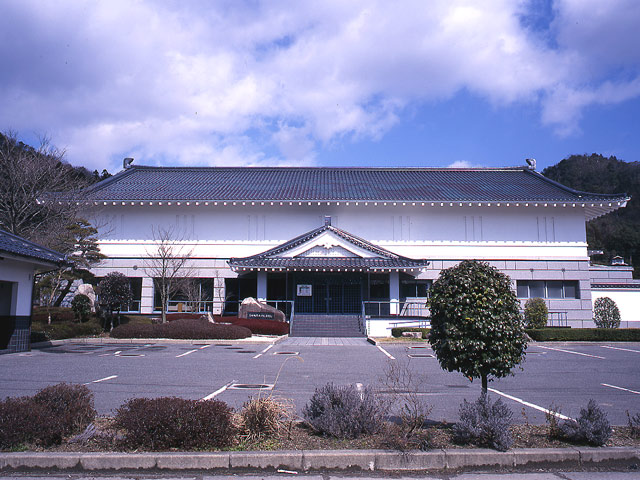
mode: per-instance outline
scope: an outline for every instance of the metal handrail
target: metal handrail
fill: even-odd
[[[428,318],[430,314],[426,301],[362,301],[362,314],[363,318],[380,317],[380,318],[397,317],[409,317]]]
[[[239,300],[213,300],[199,301],[177,300],[169,300],[167,303],[167,313],[174,313],[178,312],[189,313],[204,313],[222,314],[237,313],[242,302]],[[294,300],[266,300],[259,300],[260,303],[265,303],[283,312],[285,316],[291,318],[294,312]],[[154,307],[154,313],[159,313],[159,310]]]

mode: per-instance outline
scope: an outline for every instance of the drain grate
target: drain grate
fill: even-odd
[[[144,354],[136,353],[121,353],[116,355],[116,356],[123,357],[142,357],[146,356]]]
[[[424,346],[410,346],[407,348],[412,349],[427,349],[430,347]]]
[[[238,384],[233,384],[228,388],[231,389],[244,389],[265,390],[269,390],[273,389],[274,384],[244,384],[236,383]]]
[[[299,352],[289,351],[283,351],[279,352],[274,352],[274,355],[299,355]]]
[[[435,358],[435,356],[431,354],[408,354],[408,357],[413,358]]]
[[[236,353],[246,354],[249,353],[256,353],[256,351],[246,350],[237,350]]]
[[[226,347],[226,349],[233,350],[241,350],[244,348],[242,347],[236,347],[232,346],[230,347]]]

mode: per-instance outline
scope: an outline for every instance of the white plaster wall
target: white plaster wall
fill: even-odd
[[[621,327],[640,327],[640,288],[634,289],[625,288],[627,289],[592,289],[592,298],[594,305],[596,299],[603,297],[608,297],[615,301],[620,311],[622,324]],[[632,322],[628,325],[625,325],[624,322]]]
[[[13,294],[14,298],[12,304],[10,315],[21,316],[27,316],[31,314],[31,306],[34,268],[32,264],[4,258],[0,262],[0,281],[17,282],[17,291],[14,290]]]
[[[295,205],[195,206],[185,206],[106,206],[95,212],[102,236],[101,247],[103,253],[111,257],[145,257],[151,252],[152,226],[173,227],[189,247],[194,249],[194,256],[202,258],[225,258],[249,256],[263,251],[322,225],[325,214],[332,217],[332,224],[399,254],[415,258],[541,259],[553,257],[559,259],[586,259],[585,221],[583,209],[576,207],[525,207],[505,206],[495,207],[443,206],[357,206]]]

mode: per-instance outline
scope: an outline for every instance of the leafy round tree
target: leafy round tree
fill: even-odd
[[[545,301],[541,298],[530,298],[525,304],[524,313],[526,328],[543,328],[547,325],[548,311]]]
[[[608,297],[600,297],[594,303],[594,322],[598,328],[619,328],[621,320],[620,313],[615,301]]]
[[[471,379],[479,377],[482,381],[482,388],[485,393],[489,376],[501,378],[507,376],[515,366],[523,360],[526,347],[523,322],[519,310],[519,303],[512,289],[509,277],[487,263],[473,260],[465,260],[456,266],[442,271],[430,290],[431,329],[429,341],[442,368],[448,371],[459,371]]]
[[[74,313],[76,320],[83,322],[87,321],[91,313],[91,301],[87,295],[81,294],[76,294],[71,303],[71,307]]]
[[[104,277],[100,282],[98,286],[100,305],[106,310],[107,316],[105,324],[105,329],[109,331],[115,317],[113,312],[116,312],[118,319],[121,310],[127,307],[132,300],[132,296],[129,279],[123,274],[119,272],[111,272]]]

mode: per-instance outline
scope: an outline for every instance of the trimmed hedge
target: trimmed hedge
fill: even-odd
[[[392,337],[402,337],[402,332],[422,332],[422,339],[428,339],[431,328],[408,327],[396,327],[391,329]]]
[[[587,328],[545,328],[541,329],[527,329],[526,332],[534,341],[640,341],[640,329],[609,329]]]
[[[289,322],[281,322],[273,320],[261,319],[244,319],[233,316],[231,317],[215,317],[216,321],[231,323],[234,325],[242,326],[251,330],[252,334],[265,335],[285,335],[289,333]]]
[[[33,307],[32,316],[32,321],[36,323],[42,323],[47,324],[49,315],[51,315],[51,322],[72,322],[76,319],[73,310],[67,307]]]
[[[234,325],[222,325],[208,322],[207,320],[197,319],[181,319],[163,324],[127,324],[121,325],[113,329],[111,333],[111,337],[116,338],[160,338],[183,339],[237,339],[246,338],[251,336],[251,331],[245,327]]]
[[[31,342],[36,342],[49,340],[53,340],[100,335],[103,331],[102,327],[94,316],[88,322],[81,323],[73,321],[73,317],[70,321],[56,321],[56,323],[47,324],[46,320],[43,322],[33,322],[31,328]]]
[[[221,448],[230,444],[236,432],[232,419],[232,409],[225,403],[218,400],[187,400],[175,397],[162,397],[153,399],[141,398],[130,400],[117,410],[115,418],[115,425],[124,431],[122,446],[135,449],[164,450],[173,448],[188,449]]]
[[[93,404],[93,395],[85,385],[69,385],[64,383],[47,387],[31,397],[9,398],[0,402],[0,448],[4,449],[31,444],[45,447],[60,444],[64,436],[80,432],[95,419],[96,413]]]

